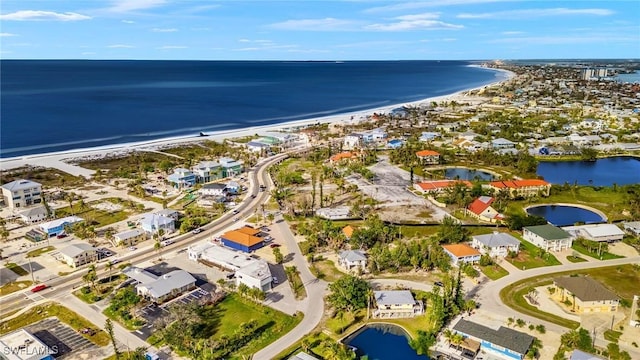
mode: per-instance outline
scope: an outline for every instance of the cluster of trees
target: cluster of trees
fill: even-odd
[[[479,164],[511,168],[521,175],[526,176],[532,175],[535,176],[537,169],[538,162],[535,157],[523,151],[514,154],[506,153],[504,154],[496,152],[490,149],[486,149],[471,153],[466,156],[466,160],[475,164]]]
[[[254,287],[250,287],[243,283],[241,283],[237,288],[237,292],[240,296],[251,299],[254,301],[258,302],[260,301],[264,301],[266,297],[266,293],[260,289]]]
[[[371,248],[368,254],[369,258],[369,270],[373,273],[378,273],[384,271],[398,272],[413,269],[432,270],[436,267],[442,271],[446,271],[450,269],[450,258],[439,245],[437,240],[433,238],[407,241],[398,241],[394,242],[392,248],[387,244],[377,243]]]
[[[625,351],[621,351],[617,343],[609,343],[606,350],[599,351],[595,349],[593,339],[589,333],[589,331],[583,328],[579,328],[579,329],[571,331],[561,335],[561,345],[558,350],[553,359],[556,360],[565,360],[565,353],[574,349],[578,349],[582,351],[594,354],[599,352],[608,359],[613,360],[631,360],[631,357],[629,353]]]
[[[135,306],[141,302],[142,298],[138,295],[136,293],[133,287],[125,287],[117,292],[113,297],[107,310],[110,313],[121,319],[122,321],[126,322],[130,321],[135,317],[132,313]]]
[[[602,242],[590,240],[582,237],[579,237],[574,240],[574,242],[588,250],[590,252],[601,256],[608,251],[608,242]]]
[[[358,277],[351,275],[346,275],[329,285],[330,294],[326,298],[328,303],[337,311],[348,311],[352,312],[357,310],[367,308],[372,297],[372,291],[368,282]]]
[[[208,223],[210,219],[207,215],[205,210],[200,207],[195,207],[191,206],[186,208],[184,216],[179,219],[179,230],[181,234],[183,234],[200,227]]]
[[[507,227],[511,230],[522,230],[523,227],[541,225],[547,224],[546,219],[540,216],[524,214],[525,213],[513,212],[515,213],[508,214],[505,220]]]

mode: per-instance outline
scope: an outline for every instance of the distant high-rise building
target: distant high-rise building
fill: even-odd
[[[581,71],[580,78],[583,80],[596,80],[607,77],[608,73],[608,69],[606,68],[583,68]]]

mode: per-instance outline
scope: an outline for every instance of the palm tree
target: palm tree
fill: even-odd
[[[113,263],[110,261],[109,261],[105,264],[105,268],[109,273],[109,281],[111,281],[111,277],[113,268]]]
[[[156,238],[156,240],[154,244],[154,250],[157,252],[158,256],[159,261],[161,258],[161,253],[162,245],[158,238]]]

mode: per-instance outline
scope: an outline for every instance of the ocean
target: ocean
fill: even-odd
[[[457,61],[361,61],[327,62],[249,61],[99,61],[77,60],[1,60],[0,65],[0,158],[148,140],[282,123],[383,107],[444,95],[494,82],[505,75],[491,70],[468,66],[471,62]]]

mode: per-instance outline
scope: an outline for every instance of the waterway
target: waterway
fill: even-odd
[[[409,346],[409,336],[401,327],[391,324],[368,324],[348,337],[342,342],[357,349],[356,351],[359,356],[367,356],[369,360],[395,360],[399,359],[406,360],[428,360],[429,358],[425,355],[419,355]]]

